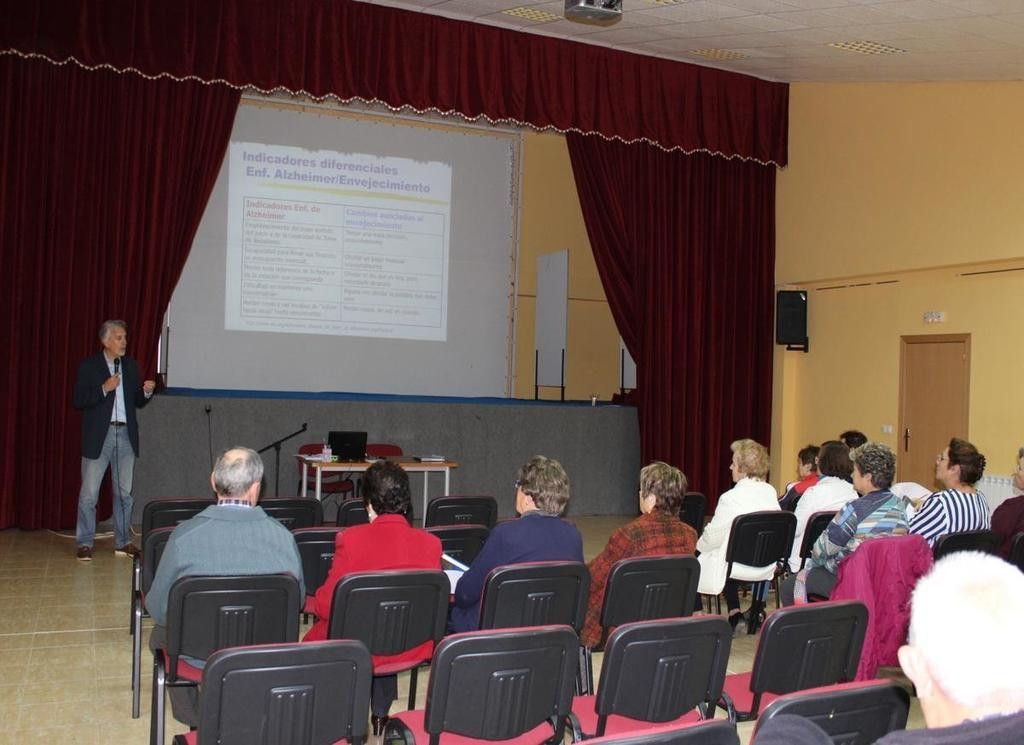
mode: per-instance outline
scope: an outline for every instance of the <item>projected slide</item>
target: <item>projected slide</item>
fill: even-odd
[[[446,341],[451,189],[451,166],[444,163],[247,142],[231,142],[229,154],[225,329],[234,330],[324,334],[439,341]]]

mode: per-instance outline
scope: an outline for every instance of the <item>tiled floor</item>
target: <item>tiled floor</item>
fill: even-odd
[[[151,658],[144,643],[142,674],[142,717],[131,720],[131,645],[128,630],[131,560],[114,556],[112,539],[98,539],[94,561],[85,563],[74,559],[74,539],[44,531],[0,530],[0,744],[69,743],[80,745],[148,742]],[[575,519],[584,536],[584,552],[588,561],[602,549],[610,533],[627,518],[592,517]],[[730,673],[750,670],[756,637],[744,636],[735,640],[730,658]],[[168,717],[167,742],[185,728]],[[739,724],[742,742],[747,743],[754,724]],[[420,676],[419,705],[424,703],[427,677]],[[914,700],[910,724],[920,727],[920,715]],[[406,694],[406,678],[402,676],[397,711]],[[599,673],[600,655],[596,655],[595,666]],[[147,638],[150,624],[143,626]]]

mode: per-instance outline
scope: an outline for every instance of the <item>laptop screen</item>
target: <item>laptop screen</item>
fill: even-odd
[[[366,454],[367,432],[330,431],[328,435],[328,443],[334,456],[340,461],[352,461],[363,460]]]

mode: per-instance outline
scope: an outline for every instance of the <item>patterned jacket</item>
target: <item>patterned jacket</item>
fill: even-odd
[[[908,531],[908,522],[906,514],[907,501],[886,489],[872,492],[847,504],[835,517],[818,539],[813,548],[810,567],[823,567],[833,574],[837,573],[839,563],[859,546],[864,540],[885,535],[905,535]]]

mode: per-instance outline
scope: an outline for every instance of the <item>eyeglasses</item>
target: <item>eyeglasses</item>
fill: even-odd
[[[948,460],[947,453],[943,452],[936,455],[935,462],[940,463]]]

